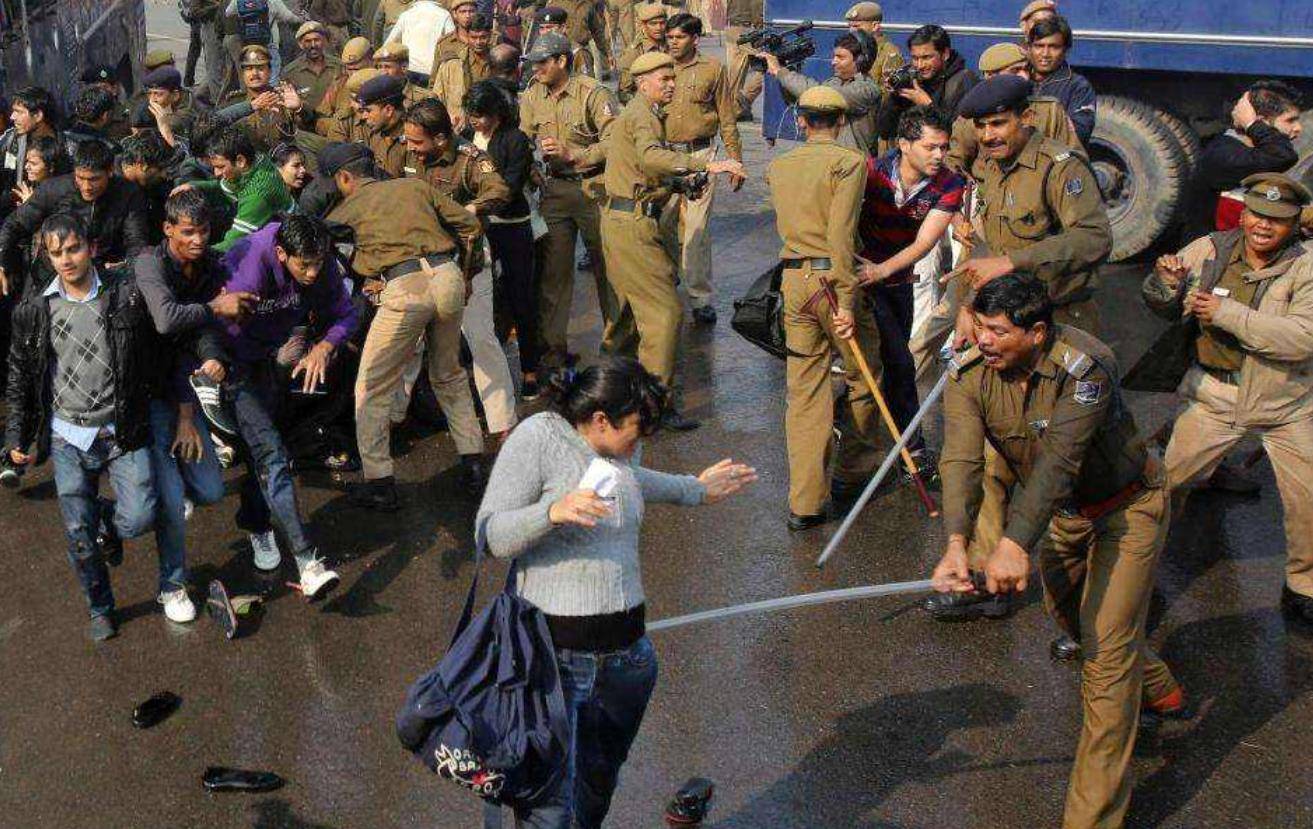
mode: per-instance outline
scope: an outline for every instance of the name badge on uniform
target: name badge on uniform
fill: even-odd
[[[1213,287],[1211,293],[1219,297],[1229,297],[1231,293],[1229,289],[1222,287]]]
[[[1088,406],[1097,404],[1101,397],[1102,387],[1102,383],[1098,381],[1077,381],[1075,391],[1073,398],[1077,404],[1084,406]]]

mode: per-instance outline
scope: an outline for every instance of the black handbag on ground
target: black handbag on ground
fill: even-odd
[[[779,359],[785,359],[788,355],[782,318],[783,299],[781,292],[783,265],[778,263],[753,281],[744,297],[734,301],[734,312],[731,322],[732,329],[751,343]]]

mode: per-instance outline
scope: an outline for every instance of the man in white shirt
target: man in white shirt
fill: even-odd
[[[414,75],[422,76],[422,83],[427,83],[433,69],[432,62],[438,40],[455,28],[451,14],[434,0],[416,0],[413,5],[399,16],[396,24],[388,35],[385,42],[400,41],[408,47],[410,55],[408,70]]]

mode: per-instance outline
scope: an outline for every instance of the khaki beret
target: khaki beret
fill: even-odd
[[[295,34],[295,38],[298,42],[302,37],[312,33],[317,33],[327,38],[329,35],[328,30],[320,23],[316,21],[308,21],[300,25]]]
[[[146,53],[143,64],[146,71],[151,71],[167,65],[174,65],[176,61],[174,54],[168,50],[153,50]]]
[[[983,51],[978,62],[978,70],[983,73],[989,73],[1001,71],[1018,63],[1027,62],[1027,55],[1020,45],[1010,42],[1004,42],[992,45]]]
[[[668,67],[674,68],[676,60],[664,52],[643,52],[629,67],[629,73],[636,78],[640,75],[645,75],[649,72]]]
[[[659,18],[664,18],[668,17],[668,12],[665,6],[659,3],[650,3],[638,6],[636,14],[639,21],[645,22]]]
[[[849,107],[843,96],[835,89],[828,86],[819,85],[807,88],[798,99],[797,106],[801,109],[821,113],[846,112]]]
[[[1022,9],[1018,19],[1023,22],[1028,18],[1034,14],[1041,11],[1052,11],[1056,12],[1057,4],[1054,0],[1033,0]]]
[[[381,61],[408,62],[410,57],[409,49],[405,44],[398,42],[389,42],[380,47],[373,53],[373,61]]]
[[[849,8],[843,18],[848,21],[865,22],[883,22],[883,13],[882,8],[877,2],[859,2]]]
[[[344,46],[341,55],[342,62],[348,64],[356,63],[369,58],[371,54],[372,47],[370,41],[364,37],[355,37],[347,41]]]
[[[1288,176],[1278,173],[1259,173],[1248,176],[1240,183],[1247,188],[1244,200],[1245,206],[1252,212],[1259,215],[1276,218],[1290,218],[1299,216],[1303,208],[1313,200],[1313,195],[1303,184]]]
[[[240,66],[243,67],[263,65],[271,64],[270,53],[266,47],[259,45],[248,45],[241,50],[240,57]]]
[[[366,82],[380,75],[380,71],[371,67],[367,67],[353,71],[349,76],[346,83],[346,88],[349,93],[353,95],[357,94]]]

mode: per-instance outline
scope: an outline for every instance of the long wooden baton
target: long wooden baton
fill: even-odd
[[[883,421],[892,438],[896,441],[899,437],[900,432],[861,349],[852,335],[845,339],[876,402]],[[905,445],[900,454],[904,464],[930,517],[934,518],[940,515],[939,509],[923,480],[915,460]],[[833,313],[838,312],[837,297],[832,283],[822,276],[820,283]]]

